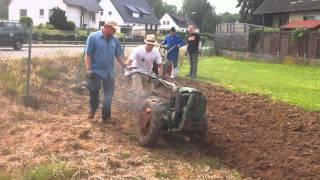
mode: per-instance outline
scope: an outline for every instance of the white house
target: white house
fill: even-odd
[[[66,12],[66,16],[68,21],[73,21],[77,27],[85,27],[97,29],[99,28],[99,24],[100,16],[99,11],[104,11],[98,4],[97,0],[11,0],[8,7],[9,13],[9,20],[19,20],[23,16],[28,16],[32,18],[34,25],[45,24],[49,22],[49,18],[52,13],[52,8],[58,7]]]
[[[156,33],[157,29],[160,24],[158,19],[155,15],[150,7],[145,0],[100,0],[100,6],[105,10],[102,12],[100,12],[100,24],[102,25],[105,21],[110,20],[116,21],[120,27],[119,31],[128,35],[144,36],[147,33]]]
[[[188,25],[194,25],[195,27],[195,31],[198,32],[199,32],[199,28],[188,18],[188,22],[186,18],[186,17],[181,16],[176,14],[170,13],[165,13],[160,20],[161,26],[160,24],[159,30],[162,31],[169,31],[171,27],[175,27],[176,30],[182,32],[187,32],[188,30]]]

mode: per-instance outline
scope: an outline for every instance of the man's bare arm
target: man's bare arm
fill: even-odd
[[[162,75],[163,70],[163,66],[161,62],[159,65],[158,63],[158,74],[161,75]]]
[[[125,60],[123,56],[120,56],[116,58],[118,62],[122,67],[127,68],[127,62],[126,64]]]
[[[85,60],[85,62],[86,70],[90,70],[92,68],[91,63],[91,56],[90,55],[86,55]]]

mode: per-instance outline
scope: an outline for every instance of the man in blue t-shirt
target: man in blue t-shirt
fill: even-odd
[[[167,60],[171,61],[173,64],[175,69],[176,68],[177,68],[178,63],[179,49],[181,47],[185,45],[185,44],[182,39],[181,39],[179,35],[176,34],[176,30],[173,26],[170,30],[170,34],[168,35],[167,36],[165,40],[162,44],[166,45],[166,46],[169,51],[172,47],[173,48],[167,55]]]
[[[100,31],[95,32],[89,35],[88,39],[87,39],[85,52],[86,54],[85,63],[87,72],[88,82],[88,87],[90,99],[90,111],[88,117],[89,119],[93,119],[96,111],[99,105],[99,91],[102,85],[104,92],[103,104],[102,111],[102,119],[104,123],[111,119],[111,108],[112,98],[114,94],[114,79],[115,75],[114,64],[114,58],[116,58],[119,64],[126,68],[126,66],[123,55],[123,50],[120,42],[117,38],[113,36],[115,34],[117,26],[117,22],[110,21],[105,23],[103,29]]]

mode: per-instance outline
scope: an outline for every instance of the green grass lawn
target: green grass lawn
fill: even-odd
[[[206,57],[201,59],[198,65],[198,79],[202,81],[217,83],[222,85],[227,88],[237,92],[258,93],[270,96],[274,99],[278,99],[304,108],[308,110],[313,110],[320,111],[320,68],[316,67],[276,64],[272,64],[244,61],[236,61],[221,57]],[[185,63],[181,68],[181,76],[186,75],[189,71],[188,63]]]

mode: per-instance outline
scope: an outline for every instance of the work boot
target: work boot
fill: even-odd
[[[115,118],[114,120],[111,116],[107,117],[102,117],[102,122],[105,123],[112,124],[116,124]]]
[[[88,114],[88,119],[94,119],[95,113],[96,112],[90,111]]]

